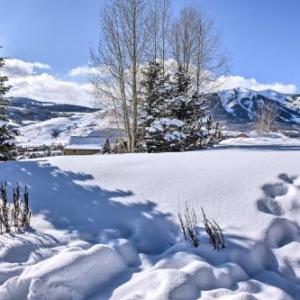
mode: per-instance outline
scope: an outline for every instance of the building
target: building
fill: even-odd
[[[69,144],[65,147],[64,151],[64,155],[92,155],[98,153],[102,150],[102,141],[101,137],[97,136],[88,136],[84,137],[80,136],[71,136],[69,142]]]

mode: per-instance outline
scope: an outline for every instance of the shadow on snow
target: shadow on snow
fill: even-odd
[[[83,173],[76,173],[69,171],[64,171],[42,160],[8,163],[0,169],[0,180],[6,180],[11,187],[18,181],[22,185],[28,185],[30,194],[30,204],[33,215],[42,214],[55,228],[68,231],[89,242],[96,242],[99,238],[99,233],[105,229],[113,229],[119,237],[131,239],[137,246],[140,252],[149,253],[161,253],[174,242],[174,233],[179,228],[169,219],[169,215],[158,211],[154,202],[147,200],[141,202],[123,201],[133,195],[133,191],[115,190],[107,190],[95,185],[89,184],[89,181],[93,180],[93,176]]]

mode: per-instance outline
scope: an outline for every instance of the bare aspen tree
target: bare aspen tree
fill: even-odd
[[[127,59],[122,35],[121,8],[118,0],[112,0],[107,3],[101,15],[102,40],[99,45],[97,53],[92,53],[92,57],[93,67],[97,70],[95,73],[91,73],[91,78],[94,88],[94,92],[97,99],[100,99],[102,105],[105,100],[113,104],[115,117],[118,122],[122,122],[124,127],[126,138],[128,142],[128,151],[130,151],[131,138],[130,125],[130,121],[128,103],[126,92],[126,75]],[[107,73],[107,76],[103,75],[104,68]]]
[[[152,4],[150,5],[149,12],[149,25],[148,30],[150,34],[151,41],[149,49],[149,61],[153,61],[155,62],[158,58],[159,39],[160,31],[160,22],[161,24],[160,17],[160,13],[159,8],[160,10],[160,4],[161,0],[153,0]]]
[[[91,55],[93,68],[97,70],[91,76],[91,81],[94,87],[94,93],[97,99],[103,103],[103,98],[114,109],[114,113],[117,123],[123,125],[127,142],[127,150],[133,153],[136,142],[138,111],[138,74],[141,63],[144,57],[144,53],[146,42],[145,2],[145,0],[112,0],[107,2],[101,16],[102,39],[99,45],[97,52]]]
[[[194,20],[195,24],[194,26],[195,30],[195,48],[194,53],[192,57],[192,63],[194,70],[194,74],[196,85],[196,90],[199,92],[206,86],[208,82],[214,79],[216,75],[226,70],[227,64],[226,57],[222,51],[221,47],[220,36],[214,32],[212,20],[205,16],[205,14],[199,10]]]
[[[146,4],[144,0],[119,0],[122,9],[123,31],[122,33],[125,39],[125,47],[127,51],[130,62],[129,72],[130,72],[131,103],[132,111],[131,142],[130,151],[133,152],[135,148],[136,144],[137,129],[138,113],[138,73],[145,54],[146,38],[147,31],[146,28],[145,8]]]
[[[266,133],[268,133],[275,129],[275,121],[278,115],[278,114],[277,110],[275,106],[271,104],[267,105],[263,104],[258,107],[257,114],[257,118],[255,124],[255,129],[258,135],[262,136]]]
[[[177,17],[172,24],[170,39],[172,54],[176,61],[178,66],[182,68],[186,74],[190,75],[194,81],[198,93],[210,81],[214,79],[216,74],[220,71],[224,71],[226,67],[226,57],[221,51],[219,35],[213,30],[213,22],[200,10],[193,7],[183,8],[178,18]]]
[[[197,16],[196,10],[189,8],[184,8],[181,12],[179,16],[174,21],[172,25],[172,32],[170,38],[170,42],[172,46],[172,53],[179,67],[183,69],[186,74],[188,74],[192,61],[192,56],[195,50],[196,34],[194,21]]]
[[[163,69],[163,75],[165,72],[165,63],[168,52],[168,48],[167,39],[169,34],[170,26],[170,0],[161,0],[162,2],[162,7],[160,7],[161,11],[161,33],[160,38],[161,42],[160,46],[161,58],[160,56]]]
[[[150,5],[149,6],[149,10],[147,14],[148,25],[147,32],[147,38],[150,40],[148,50],[149,54],[147,56],[147,61],[154,61],[159,60],[164,68],[167,52],[168,45],[167,40],[169,34],[170,12],[170,0],[152,0],[154,1],[149,1]]]

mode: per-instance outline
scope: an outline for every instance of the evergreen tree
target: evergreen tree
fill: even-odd
[[[107,138],[102,150],[102,154],[110,154],[111,152],[111,148],[110,143],[108,138]]]
[[[174,75],[174,79],[172,83],[172,96],[169,102],[169,107],[170,115],[175,116],[183,125],[181,126],[182,140],[180,141],[178,151],[192,150],[202,148],[203,140],[203,119],[206,113],[205,110],[205,103],[202,98],[197,92],[193,92],[191,80],[190,76],[186,75],[186,74],[180,66]]]
[[[11,160],[16,158],[16,150],[15,141],[16,131],[10,128],[8,124],[8,120],[6,112],[7,107],[9,103],[5,96],[8,91],[9,91],[10,87],[6,85],[8,78],[5,76],[1,76],[1,70],[4,65],[4,58],[0,58],[0,160],[3,161]]]
[[[168,75],[164,75],[163,68],[161,64],[157,62],[150,62],[146,68],[142,71],[144,79],[141,83],[142,89],[142,95],[143,101],[142,103],[144,115],[142,125],[143,123],[143,128],[141,136],[141,148],[148,152],[155,152],[168,151],[168,144],[172,144],[172,137],[171,133],[173,129],[174,125],[167,117],[167,106],[166,99],[170,98],[171,88],[170,81]]]
[[[191,83],[191,80],[189,76],[186,76],[181,67],[179,67],[174,76],[174,80],[172,82],[172,95],[169,101],[169,112],[170,116],[176,117],[178,120],[182,120],[182,121],[187,118],[186,114],[190,114],[190,111],[187,111],[187,105],[189,94],[190,87]]]
[[[214,123],[210,114],[208,113],[205,99],[205,95],[201,95],[193,89],[191,78],[187,75],[180,66],[175,74],[175,78],[173,82],[173,96],[170,102],[171,115],[173,115],[184,124],[181,129],[184,138],[181,142],[181,151],[194,150],[206,148],[211,146],[219,142],[221,138],[221,135],[218,123]]]
[[[183,151],[200,149],[209,147],[220,141],[221,136],[218,124],[213,122],[211,117],[208,113],[205,101],[205,97],[194,91],[192,85],[190,77],[179,67],[174,76],[173,80],[163,75],[160,63],[151,63],[144,71],[144,80],[142,83],[143,90],[144,126],[144,134],[142,134],[144,147],[147,152]]]
[[[182,150],[189,150],[202,149],[205,145],[205,124],[204,119],[206,115],[206,111],[205,102],[203,98],[196,92],[188,100],[186,106],[186,113],[184,123],[183,131],[186,137],[184,141]]]

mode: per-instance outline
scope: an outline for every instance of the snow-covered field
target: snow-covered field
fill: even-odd
[[[263,136],[257,136],[254,132],[250,132],[248,137],[244,137],[228,138],[223,140],[217,147],[229,146],[230,147],[255,147],[268,146],[277,148],[281,147],[285,148],[294,146],[296,147],[300,146],[300,138],[291,138],[284,135],[278,132],[267,134]],[[236,133],[237,137],[239,133]]]
[[[34,122],[30,124],[19,128],[20,135],[16,138],[19,145],[30,146],[49,145],[53,143],[60,144],[67,144],[71,135],[75,135],[76,136],[101,135],[104,139],[108,137],[111,141],[120,134],[115,123],[114,119],[109,111],[98,111],[100,112],[88,113],[73,113],[71,116],[52,118],[46,121]]]
[[[33,212],[32,229],[25,234],[0,235],[0,300],[80,299],[149,300],[229,299],[234,300],[277,300],[300,299],[300,150],[295,148],[260,148],[220,149],[199,152],[72,157],[60,157],[1,164],[0,178],[12,184],[17,181],[30,187],[31,204]],[[219,252],[212,250],[202,229],[200,246],[196,249],[183,240],[178,224],[177,212],[186,202],[196,210],[201,221],[201,207],[223,227],[226,240],[226,249]]]

